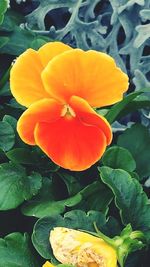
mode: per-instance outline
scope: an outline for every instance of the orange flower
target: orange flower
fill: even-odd
[[[109,56],[103,53],[90,50],[86,52],[79,49],[74,49],[60,42],[47,43],[37,51],[29,49],[18,57],[11,71],[10,81],[12,93],[18,102],[28,108],[22,115],[18,122],[17,129],[20,136],[25,143],[32,145],[37,145],[57,164],[64,168],[77,171],[85,170],[98,161],[103,154],[107,145],[112,141],[112,134],[110,126],[104,117],[100,116],[94,111],[92,107],[101,107],[109,105],[121,100],[124,92],[128,89],[128,77],[116,65],[113,59]]]

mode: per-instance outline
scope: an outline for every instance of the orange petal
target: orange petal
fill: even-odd
[[[47,43],[41,47],[38,51],[39,56],[44,67],[48,64],[51,59],[59,54],[60,54],[68,50],[69,50],[73,49],[69,46],[61,42],[50,42],[48,43]]]
[[[62,167],[68,169],[75,171],[80,171],[84,170],[88,168],[96,162],[97,162],[104,152],[106,147],[106,138],[103,132],[97,127],[85,124],[80,121],[77,117],[73,118],[62,117],[60,120],[50,123],[41,122],[37,124],[34,134],[35,136],[35,141],[38,146],[57,164]]]
[[[25,106],[27,107],[36,101],[41,99],[50,97],[48,93],[45,91],[41,78],[41,73],[43,69],[43,66],[41,62],[37,52],[32,49],[28,49],[28,50],[19,56],[13,66],[11,70],[10,77],[10,81],[11,91],[13,95],[20,104]]]
[[[72,95],[80,96],[86,100],[91,106],[96,107],[100,107],[109,105],[117,102],[121,100],[123,96],[123,93],[127,90],[128,86],[128,78],[126,74],[121,71],[116,65],[114,59],[107,54],[90,50],[86,52],[79,49],[72,49],[71,51],[67,51],[52,59],[42,73],[42,79],[46,89],[49,94],[53,97],[65,103],[67,103]]]
[[[102,116],[98,115],[90,106],[85,100],[77,96],[72,96],[69,103],[70,103],[70,105],[74,111],[79,117],[82,121],[83,122],[87,124],[96,126],[102,130],[106,137],[107,143],[108,146],[111,143],[112,139],[112,131],[110,125],[106,119]]]
[[[59,103],[52,99],[43,99],[31,105],[22,115],[19,119],[17,125],[17,130],[22,140],[26,143],[31,145],[35,145],[34,134],[34,130],[37,123],[38,122],[51,122],[56,120],[61,117],[60,116],[62,108],[62,104],[61,106]]]

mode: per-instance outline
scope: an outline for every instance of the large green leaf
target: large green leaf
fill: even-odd
[[[118,141],[118,145],[127,149],[130,151],[136,162],[137,167],[136,169],[138,174],[142,177],[149,176],[150,174],[150,136],[149,132],[147,128],[140,124],[135,124],[130,128],[126,130],[123,134],[119,136]]]
[[[114,146],[110,148],[108,148],[108,149],[105,153],[102,159],[103,165],[114,168],[115,169],[119,169],[117,168],[123,169],[127,171],[132,172],[135,170],[136,166],[135,160],[133,158],[131,154],[127,149],[118,146]]]
[[[109,208],[109,204],[110,204],[113,198],[112,192],[102,183],[98,181],[95,182],[89,185],[82,190],[81,189],[80,193],[82,196],[82,200],[79,206],[78,207],[83,209],[86,211],[91,210],[95,210],[103,212],[105,214],[107,214]]]
[[[34,227],[32,236],[32,240],[35,247],[39,254],[43,257],[47,259],[49,259],[52,257],[52,253],[50,245],[49,240],[50,231],[55,227],[59,226],[60,227],[66,227],[74,229],[81,229],[89,231],[95,231],[93,222],[94,223],[95,222],[98,228],[108,235],[115,235],[120,233],[120,229],[118,223],[113,218],[109,218],[109,220],[106,220],[105,215],[99,212],[93,211],[88,212],[87,214],[84,212],[80,210],[75,210],[65,213],[64,217],[60,216],[61,215],[45,217],[38,220]]]
[[[123,224],[127,224],[130,223],[135,230],[140,230],[144,232],[147,239],[150,241],[150,203],[139,182],[135,179],[131,177],[129,173],[123,170],[119,169],[114,169],[107,167],[100,167],[99,169],[101,178],[103,182],[107,184],[109,188],[113,191],[115,198],[116,205],[119,209],[120,210],[120,214]]]
[[[41,186],[41,178],[40,174],[33,172],[28,177],[24,168],[18,165],[16,165],[12,163],[4,163],[0,165],[0,186],[1,190],[0,197],[0,210],[6,210],[15,208],[21,204],[24,200],[29,199],[33,196],[37,194]]]
[[[40,262],[38,262],[38,258],[35,252],[32,247],[29,237],[27,234],[16,233],[12,233],[12,234],[7,235],[4,239],[0,238],[0,267],[41,267]]]
[[[58,200],[58,201],[54,199],[52,182],[47,178],[44,178],[43,181],[43,185],[41,190],[40,191],[39,195],[34,198],[23,205],[22,210],[23,214],[30,216],[33,216],[41,218],[42,217],[50,215],[52,216],[63,213],[64,212],[66,207],[70,207],[74,206],[80,202],[82,198],[80,194],[78,194],[72,197],[70,197],[64,200]]]
[[[56,192],[54,192],[53,184],[52,183],[48,178],[44,178],[43,181],[43,185],[38,195],[27,202],[23,205],[22,210],[23,214],[30,216],[34,216],[39,218],[50,215],[52,216],[56,215],[61,214],[65,211],[66,207],[73,207],[80,203],[82,203],[82,201],[87,202],[86,209],[96,209],[100,211],[105,212],[108,210],[108,205],[111,201],[112,199],[112,195],[111,191],[107,189],[104,185],[99,182],[95,182],[89,185],[76,194],[70,197],[66,198],[62,200],[56,200],[55,198]],[[58,189],[59,191],[59,186]]]
[[[3,151],[7,151],[11,149],[13,146],[15,142],[15,135],[14,130],[10,124],[6,122],[2,121],[0,121],[0,147]]]

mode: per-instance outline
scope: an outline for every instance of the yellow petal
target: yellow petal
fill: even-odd
[[[76,265],[79,267],[117,267],[117,255],[115,250],[103,240],[86,233],[79,231],[71,229],[61,227],[57,227],[51,231],[50,236],[50,241],[53,251],[53,253],[57,260],[64,264],[69,264]]]
[[[13,95],[20,104],[24,106],[29,107],[30,105],[38,100],[45,98],[49,98],[50,97],[48,93],[46,92],[41,79],[41,73],[43,69],[43,66],[41,62],[37,52],[32,49],[28,49],[22,54],[18,57],[11,70],[10,75],[10,83],[11,91]]]
[[[18,57],[12,68],[10,75],[10,83],[11,91],[13,95],[20,104],[27,107],[31,105],[33,103],[41,99],[50,97],[43,85],[43,83],[41,79],[41,73],[45,67],[51,59],[59,54],[65,52],[63,51],[71,50],[72,48],[60,42],[50,42],[41,47],[38,51],[36,51],[32,49],[28,49],[22,54]]]
[[[55,57],[48,63],[47,67],[43,70],[42,75],[42,79],[44,84],[47,91],[51,96],[64,103],[68,103],[71,96],[75,95],[80,97],[86,100],[91,106],[96,107],[101,107],[109,105],[117,102],[121,100],[123,96],[123,93],[127,90],[128,86],[128,78],[126,74],[121,71],[121,69],[116,66],[114,59],[107,54],[91,50],[86,52],[79,49],[72,49],[61,54]]]
[[[51,42],[47,43],[41,47],[38,51],[39,56],[44,67],[47,65],[52,58],[64,52],[72,49],[71,47],[61,42]]]

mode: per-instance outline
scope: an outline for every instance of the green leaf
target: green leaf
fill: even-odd
[[[1,0],[0,5],[0,24],[2,24],[4,18],[4,14],[6,11],[8,7],[9,2],[7,1],[9,0]]]
[[[0,210],[7,210],[15,208],[20,205],[23,201],[30,198],[37,193],[41,186],[41,178],[40,174],[32,172],[30,176],[27,176],[26,172],[24,168],[18,165],[14,165],[13,163],[4,163],[0,165],[0,186],[1,190],[0,199]]]
[[[83,204],[83,206],[86,211],[91,210],[95,210],[103,212],[105,214],[107,214],[109,208],[109,204],[110,204],[113,198],[112,192],[102,183],[98,181],[95,182],[89,185],[80,191],[80,193],[82,196],[81,207]]]
[[[24,190],[23,195],[25,200],[27,200],[31,198],[31,197],[36,195],[39,191],[40,187],[41,189],[42,183],[42,178],[40,174],[33,171],[31,174],[32,175],[27,176],[26,182],[24,184]]]
[[[1,48],[1,53],[6,53],[12,55],[19,55],[24,52],[27,48],[29,48],[31,43],[35,37],[34,33],[31,33],[33,32],[21,28],[17,26],[15,26],[12,33],[7,34],[9,38],[9,42]]]
[[[1,48],[8,43],[9,39],[8,37],[1,36],[0,39],[0,48]]]
[[[22,210],[23,214],[27,215],[28,216],[33,216],[41,218],[41,217],[46,216],[50,214],[53,216],[63,213],[65,210],[66,206],[70,207],[74,206],[80,202],[82,198],[80,194],[78,194],[72,197],[62,200],[56,200],[54,199],[53,190],[52,181],[47,178],[44,178],[43,181],[43,185],[38,195],[34,198],[28,202],[23,205]]]
[[[6,153],[6,155],[12,162],[20,164],[34,165],[38,163],[38,156],[31,150],[24,148],[14,148],[14,149],[9,151],[9,152]]]
[[[132,93],[126,96],[123,100],[116,104],[110,109],[106,115],[106,118],[109,122],[111,124],[116,120],[117,120],[120,114],[124,109],[128,109],[128,104],[139,95],[145,92],[149,92],[149,89],[142,89],[144,90],[140,90]]]
[[[95,230],[94,227],[94,223],[95,221],[99,229],[100,229],[107,234],[109,234],[109,230],[110,226],[112,229],[110,230],[113,230],[112,226],[110,222],[112,220],[106,220],[105,215],[100,212],[93,211],[89,211],[87,214],[84,212],[80,210],[75,210],[65,213],[64,217],[60,216],[61,215],[45,217],[38,220],[34,227],[32,237],[32,241],[34,246],[38,252],[43,258],[50,259],[52,256],[52,251],[50,246],[49,239],[50,232],[53,228],[58,226],[61,227],[65,227],[73,229],[84,229],[84,230],[93,232]],[[120,231],[120,229],[118,229],[118,234]]]
[[[88,203],[87,209],[94,209],[94,208],[105,213],[108,209],[108,205],[111,201],[112,199],[112,195],[111,191],[107,189],[104,185],[98,182],[94,182],[93,184],[89,185],[73,196],[71,197],[66,198],[62,200],[56,200],[54,196],[57,192],[54,192],[53,184],[48,178],[44,178],[43,181],[43,185],[38,195],[34,198],[23,205],[22,210],[23,214],[27,215],[28,216],[34,216],[40,218],[46,216],[50,214],[53,216],[56,215],[61,214],[65,211],[66,207],[73,207],[82,202],[83,201]]]
[[[46,42],[46,41],[41,38],[35,38],[31,43],[31,48],[32,48],[36,50],[37,50],[42,46],[47,43]]]
[[[69,196],[74,195],[80,191],[81,189],[81,187],[79,183],[75,177],[65,172],[57,172],[56,174],[54,173],[55,174],[51,177],[53,177],[53,182],[55,186],[55,181],[57,181],[57,179],[59,183],[59,178],[60,179],[63,180],[63,181],[65,184],[66,185]],[[57,184],[56,182],[56,186],[58,186],[58,182]]]
[[[12,233],[12,234],[7,235],[4,239],[0,238],[0,267],[39,267],[41,266],[39,262],[38,263],[38,258],[35,252],[32,247],[29,237],[27,234],[16,233]]]
[[[23,15],[20,13],[15,12],[15,11],[10,8],[11,9],[8,9],[5,15],[4,20],[2,25],[0,25],[0,30],[3,32],[13,32],[15,26],[19,26],[21,24],[25,22]]]
[[[117,144],[129,150],[134,158],[135,159],[137,168],[136,169],[137,172],[141,177],[142,178],[150,175],[150,161],[149,163],[150,155],[150,136],[149,132],[147,128],[140,124],[136,124],[131,127],[131,128],[126,130],[123,134],[119,136]]]
[[[10,96],[11,95],[10,90],[9,82],[7,80],[6,83],[3,85],[1,85],[1,80],[0,83],[0,96]]]
[[[131,154],[127,149],[118,146],[114,146],[112,147],[107,149],[107,150],[104,155],[102,159],[103,165],[114,168],[115,169],[119,169],[117,168],[123,169],[127,171],[132,172],[134,171],[136,167],[136,163]]]
[[[15,131],[16,131],[17,121],[14,117],[9,115],[5,115],[3,118],[3,122],[5,122],[9,123],[14,130]]]
[[[17,56],[24,52],[27,49],[34,46],[35,48],[39,46],[39,43],[35,45],[34,40],[35,42],[38,37],[38,35],[29,30],[23,29],[17,26],[15,26],[13,32],[9,33],[7,33],[8,41],[5,45],[3,45],[0,52],[12,55],[17,55]],[[44,40],[40,42],[43,43],[43,44],[48,41],[50,41],[50,39],[46,37],[42,37],[40,38]]]
[[[6,12],[6,14],[3,23],[0,28],[0,29],[4,34],[5,35],[0,38],[2,38],[2,42],[1,49],[0,53],[3,53],[13,55],[19,55],[24,52],[24,51],[30,47],[37,49],[46,42],[50,41],[50,38],[45,36],[40,35],[30,30],[25,29],[23,26],[25,22],[25,20],[24,16],[20,15],[19,13],[15,12],[11,9]]]
[[[4,73],[0,80],[0,93],[1,95],[5,95],[6,93],[6,95],[10,95],[9,81],[11,66],[11,64],[6,71]],[[1,38],[3,38],[2,36]],[[9,94],[8,93],[9,91]]]
[[[119,209],[120,210],[120,214],[123,224],[126,225],[130,223],[135,230],[141,230],[145,235],[148,241],[150,241],[150,203],[139,182],[135,179],[131,177],[129,173],[123,170],[119,169],[115,169],[115,170],[108,167],[100,167],[99,169],[101,178],[103,182],[107,184],[114,194],[115,198],[116,205]]]
[[[0,121],[0,147],[3,151],[7,151],[11,149],[13,146],[15,142],[15,134],[13,129],[9,123],[2,121]]]
[[[118,119],[119,118],[123,117],[132,112],[132,113],[138,110],[138,109],[147,108],[145,107],[150,107],[150,98],[148,96],[149,93],[144,93],[140,95],[139,95],[129,103],[128,102],[127,108],[123,109],[119,114],[119,115]],[[150,93],[150,88],[149,91]]]

